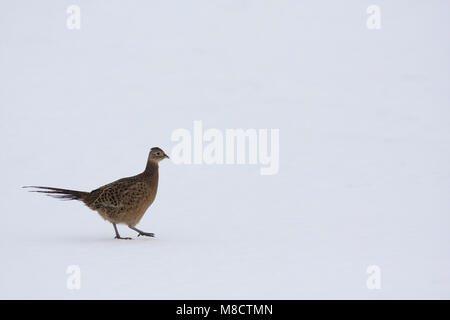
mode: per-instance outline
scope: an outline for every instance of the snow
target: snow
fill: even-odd
[[[81,7],[81,30],[66,29],[66,9],[73,1],[4,1],[0,5],[0,163],[3,169],[1,183],[0,298],[50,299],[207,299],[224,298],[285,299],[336,298],[341,299],[450,298],[450,197],[450,94],[449,3],[442,1],[375,1],[381,7],[381,30],[366,29],[367,8],[373,1],[145,1],[75,1]],[[154,239],[140,237],[129,241],[115,240],[112,226],[78,202],[65,202],[26,192],[23,185],[44,185],[88,191],[117,179],[139,173],[144,167],[149,148],[157,145],[170,154],[172,132],[179,128],[191,129],[194,120],[201,120],[204,127],[225,130],[231,128],[280,129],[280,164],[278,175],[259,175],[259,165],[178,165],[166,160],[160,164],[160,183],[157,199],[137,227],[157,235]],[[81,289],[68,290],[66,269],[72,264],[81,267]],[[367,266],[381,267],[381,290],[367,289]],[[119,225],[120,235],[135,237],[136,233]]]

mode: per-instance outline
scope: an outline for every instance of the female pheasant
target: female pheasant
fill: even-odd
[[[70,200],[77,200],[81,201],[91,209],[98,212],[104,219],[112,223],[115,231],[115,239],[132,239],[121,237],[117,228],[117,224],[124,224],[138,233],[138,236],[145,236],[154,237],[154,234],[142,231],[135,227],[139,222],[156,197],[159,176],[158,171],[160,161],[169,157],[162,149],[155,147],[150,150],[145,170],[140,174],[130,177],[124,178],[103,186],[90,192],[85,192],[51,187],[35,186],[27,186],[23,188],[30,188],[41,189],[32,191],[46,194],[55,198]]]

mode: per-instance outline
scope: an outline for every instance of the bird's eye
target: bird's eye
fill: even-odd
[[[157,152],[156,155],[159,156],[161,155],[160,152]]]

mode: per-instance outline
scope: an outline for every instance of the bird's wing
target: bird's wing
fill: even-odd
[[[125,178],[99,188],[91,192],[91,201],[90,206],[96,209],[105,209],[109,211],[119,212],[125,209],[134,207],[139,200],[144,196],[145,190],[145,183],[133,178]]]

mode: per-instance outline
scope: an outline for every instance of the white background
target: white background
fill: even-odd
[[[255,1],[246,0],[146,1],[18,1],[0,2],[0,159],[1,171],[0,298],[137,298],[141,299],[222,298],[308,299],[313,298],[450,298],[450,196],[450,103],[449,1]],[[280,128],[280,173],[263,177],[255,165],[176,165],[168,161],[161,162],[159,194],[138,227],[157,234],[155,239],[115,240],[112,226],[80,203],[59,201],[21,190],[22,185],[44,185],[89,191],[119,178],[139,173],[144,168],[149,148],[157,145],[169,153],[174,145],[169,136],[178,127],[192,130],[193,120],[202,120],[205,128]],[[81,31],[66,29],[66,8],[73,3],[81,7]],[[382,272],[382,289],[370,291],[366,286],[368,265],[379,265]],[[381,30],[366,29],[367,7],[373,3],[381,6]],[[81,290],[68,290],[66,269],[70,265],[81,266]],[[122,236],[136,236],[129,228],[119,226]]]

